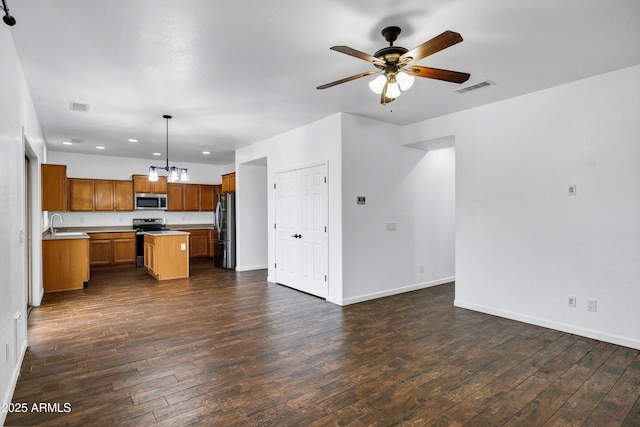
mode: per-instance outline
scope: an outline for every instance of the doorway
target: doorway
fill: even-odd
[[[275,268],[276,282],[322,298],[328,298],[328,236],[327,232],[328,214],[327,167],[324,164],[277,173],[275,180],[275,201],[276,235]]]

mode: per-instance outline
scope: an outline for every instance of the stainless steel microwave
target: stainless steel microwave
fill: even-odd
[[[135,193],[135,210],[167,210],[167,194],[155,194]]]

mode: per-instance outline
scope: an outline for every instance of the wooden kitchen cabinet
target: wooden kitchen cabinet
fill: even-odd
[[[231,173],[230,173],[222,175],[222,193],[234,192],[236,191],[235,172]]]
[[[76,239],[51,239],[42,241],[43,248],[42,259],[43,285],[45,293],[81,289],[84,287],[84,283],[89,281],[90,277],[89,260],[89,239],[83,238]]]
[[[144,260],[148,273],[158,280],[163,280],[189,277],[189,241],[188,234],[184,233],[169,233],[156,235],[144,234],[144,245],[145,253]]]
[[[90,267],[95,270],[128,268],[135,267],[136,261],[136,232],[130,232],[89,233],[90,239]]]
[[[169,183],[167,187],[167,211],[184,211],[184,185],[176,183]]]
[[[116,211],[134,211],[134,199],[133,182],[131,181],[118,180],[114,182],[114,207]]]
[[[200,185],[194,184],[185,184],[183,189],[184,193],[183,195],[184,199],[184,211],[200,211]]]
[[[216,190],[217,186],[213,185],[200,185],[200,200],[199,211],[215,211],[215,205],[217,192]]]
[[[94,180],[94,211],[114,211],[114,182],[110,180]]]
[[[94,180],[90,179],[86,179],[68,178],[69,196],[69,211],[94,211]]]
[[[161,194],[167,194],[168,191],[167,186],[167,177],[163,176],[158,177],[158,181],[153,182],[148,180],[148,175],[133,175],[133,181],[134,193]]]
[[[41,177],[42,211],[67,211],[67,186],[66,165],[41,164]]]
[[[212,257],[211,250],[212,241],[211,240],[211,230],[207,229],[191,229],[187,230],[178,230],[180,231],[184,231],[189,233],[189,257],[192,258],[208,257]]]

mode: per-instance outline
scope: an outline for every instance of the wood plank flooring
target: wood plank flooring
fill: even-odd
[[[345,307],[341,307],[282,286],[266,283],[266,271],[240,273],[213,268],[210,262],[194,262],[191,267],[191,278],[157,282],[140,269],[92,273],[90,285],[85,290],[46,295],[43,306],[33,309],[29,321],[29,346],[12,402],[28,404],[27,413],[8,413],[6,425],[69,426],[272,426],[392,426],[640,426],[640,351],[453,307],[454,284],[445,285]],[[32,411],[32,404],[50,403],[49,411]]]

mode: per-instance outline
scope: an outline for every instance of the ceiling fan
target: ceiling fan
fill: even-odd
[[[446,31],[439,35],[410,50],[403,47],[392,45],[402,30],[396,26],[391,26],[383,29],[382,34],[390,45],[377,51],[373,56],[346,46],[334,46],[329,49],[364,60],[373,64],[378,70],[365,72],[316,87],[319,89],[324,89],[367,76],[375,74],[383,73],[368,84],[374,93],[381,95],[380,101],[383,106],[395,100],[404,91],[410,88],[414,80],[414,76],[429,78],[458,83],[463,83],[469,79],[470,74],[466,73],[414,65],[415,62],[458,43],[463,40],[460,34],[452,31]]]

